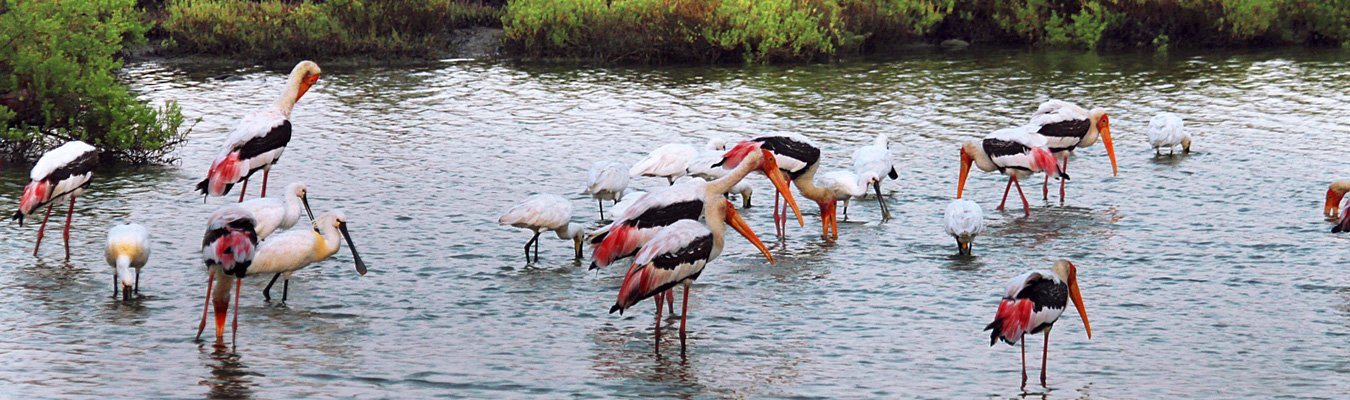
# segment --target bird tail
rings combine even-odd
[[[1067,174],[1059,168],[1058,162],[1054,155],[1047,149],[1038,147],[1032,149],[1033,163],[1033,170],[1045,172],[1049,174],[1053,171],[1057,176],[1068,181],[1069,178]]]
[[[18,220],[22,227],[23,216],[31,213],[38,208],[48,200],[50,195],[50,184],[44,180],[34,180],[26,185],[21,196],[19,211],[15,214],[14,218]]]
[[[636,228],[625,225],[612,226],[605,234],[599,245],[594,246],[591,269],[606,267],[614,261],[632,254],[640,244],[636,234]]]
[[[639,161],[632,166],[629,171],[630,177],[639,177],[655,168],[659,161],[658,157],[650,157],[650,156]]]
[[[644,294],[650,292],[647,283],[650,270],[643,265],[634,264],[630,267],[630,271],[626,275],[621,287],[617,300],[610,312],[619,311],[621,312],[641,300]]]
[[[1029,325],[1034,304],[1028,300],[1004,299],[1000,304],[994,321],[987,325],[985,329],[991,331],[990,345],[993,346],[1000,339],[1012,346],[1030,329]]]
[[[239,152],[231,152],[224,157],[215,161],[212,165],[208,173],[208,177],[197,185],[197,189],[201,191],[205,195],[221,196],[227,194],[231,189],[233,184],[240,181],[244,176],[248,170],[246,163],[239,159]]]

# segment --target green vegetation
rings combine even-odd
[[[115,55],[124,46],[143,42],[147,26],[139,21],[140,13],[134,9],[135,0],[56,0],[36,1],[0,0],[0,43],[7,43],[0,47],[0,157],[11,159],[30,159],[49,148],[71,139],[83,140],[102,149],[104,158],[137,163],[170,161],[171,152],[188,133],[179,129],[184,120],[178,106],[171,102],[155,109],[138,99],[116,80],[112,72],[123,65]]]
[[[165,49],[173,52],[240,56],[264,60],[281,59],[324,58],[354,54],[411,57],[430,57],[438,55],[448,47],[451,30],[465,27],[498,24],[501,16],[499,9],[478,3],[453,0],[328,0],[320,2],[269,0],[253,1],[231,0],[171,0],[164,4],[159,26]]]

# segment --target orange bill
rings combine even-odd
[[[962,198],[964,186],[968,177],[971,166],[974,160],[962,147],[960,155],[960,168],[958,188],[956,198],[958,199]]]
[[[1117,176],[1118,172],[1117,159],[1115,154],[1109,126],[1109,118],[1103,114],[1099,123],[1098,130],[1111,162],[1113,170],[1113,176]]]
[[[761,168],[764,173],[771,181],[777,190],[783,197],[794,212],[799,222],[799,226],[804,227],[804,220],[797,204],[789,189],[788,182],[783,178],[782,173],[779,169],[776,159],[772,152],[762,149],[763,153]]]
[[[300,83],[299,88],[296,99],[299,100],[307,91],[319,78],[320,74],[312,74],[304,77]]]
[[[1070,296],[1083,322],[1088,338],[1091,339],[1091,330],[1088,318],[1077,282],[1076,275],[1076,267],[1069,261],[1069,274],[1068,283]]]
[[[775,263],[773,257],[768,249],[735,210],[730,201],[726,201],[726,207],[725,222],[732,228],[742,235],[764,255],[771,265]]]
[[[1339,212],[1338,208],[1345,194],[1344,192],[1339,193],[1333,188],[1329,188],[1326,195],[1326,202],[1324,208],[1324,215],[1329,218],[1336,218]]]

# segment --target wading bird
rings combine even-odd
[[[635,191],[625,195],[623,200],[616,203],[611,209],[611,215],[616,217],[624,214],[625,211],[648,193],[644,191]]]
[[[688,299],[691,285],[702,273],[706,265],[718,257],[723,250],[726,226],[730,226],[749,241],[773,264],[773,258],[769,251],[737,213],[729,201],[722,199],[712,199],[706,213],[707,226],[694,220],[680,220],[660,229],[635,257],[634,262],[625,276],[615,305],[610,309],[610,313],[617,311],[622,314],[624,310],[649,297],[656,297],[656,324],[655,331],[656,347],[659,352],[662,296],[668,297],[668,301],[673,304],[673,287],[682,283],[684,287],[680,327],[681,349],[685,345]]]
[[[599,207],[600,219],[604,220],[603,200],[611,200],[617,204],[621,200],[629,182],[629,177],[626,171],[628,166],[616,161],[600,161],[593,164],[588,174],[587,187],[586,192],[596,199]]]
[[[239,203],[240,207],[249,211],[255,218],[257,224],[255,228],[259,240],[264,240],[277,230],[289,229],[299,221],[302,209],[307,214],[311,221],[315,220],[307,200],[307,189],[304,183],[295,182],[286,186],[283,198],[271,197],[265,197],[249,200]]]
[[[243,118],[227,138],[219,155],[211,165],[207,177],[195,186],[205,196],[222,196],[228,193],[234,184],[242,182],[239,201],[243,201],[249,177],[260,169],[264,172],[261,197],[266,197],[267,179],[272,165],[278,161],[290,140],[292,132],[290,117],[294,105],[319,78],[321,71],[317,64],[310,61],[302,61],[294,67],[284,88],[275,102]]]
[[[45,205],[47,209],[42,223],[39,228],[33,254],[36,258],[45,230],[45,226],[50,216],[53,203],[69,198],[69,206],[65,226],[63,231],[66,259],[70,259],[69,238],[74,205],[76,198],[89,184],[93,170],[98,165],[98,149],[82,141],[71,141],[43,154],[30,172],[30,181],[25,187],[21,195],[19,209],[12,217],[22,227],[25,217]]]
[[[1035,133],[1032,126],[1019,127],[997,130],[981,141],[970,141],[963,143],[961,150],[961,162],[957,198],[962,198],[964,187],[972,162],[982,171],[991,172],[996,170],[1008,176],[1009,180],[1003,198],[997,210],[1003,210],[1010,188],[1016,184],[1023,203],[1025,215],[1029,217],[1029,205],[1020,186],[1019,179],[1024,179],[1035,172],[1058,173],[1061,178],[1068,181],[1069,177],[1058,168],[1055,157],[1046,147],[1045,137]]]
[[[676,179],[686,174],[691,161],[697,158],[700,151],[691,145],[678,143],[674,143],[661,146],[654,150],[646,157],[636,163],[628,170],[631,177],[647,176],[656,177],[665,177],[670,185],[674,185]],[[725,140],[714,138],[709,140],[705,148],[709,150],[721,150],[725,148]]]
[[[147,262],[151,252],[148,230],[139,224],[124,224],[115,226],[109,230],[105,251],[105,260],[114,270],[114,299],[118,294],[119,285],[121,287],[123,300],[129,300],[133,292],[138,294],[139,278],[142,269]]]
[[[1161,155],[1160,148],[1169,148],[1169,155],[1173,154],[1174,147],[1180,145],[1184,154],[1188,154],[1191,144],[1191,136],[1184,128],[1184,121],[1176,114],[1164,112],[1158,114],[1150,120],[1147,132],[1149,143],[1155,150],[1155,155]]]
[[[1329,186],[1326,196],[1326,200],[1324,208],[1324,215],[1330,220],[1335,220],[1340,218],[1340,206],[1345,195],[1350,189],[1350,180],[1339,180],[1332,182]]]
[[[688,169],[688,175],[710,181],[715,180],[727,174],[730,171],[721,167],[723,152],[704,151],[696,160],[692,161]],[[752,204],[751,198],[753,194],[753,189],[749,182],[742,180],[734,185],[730,190],[728,194],[737,194],[741,197],[742,203],[742,208],[750,208]]]
[[[575,256],[578,260],[582,258],[582,241],[585,235],[584,226],[578,223],[570,223],[573,208],[571,202],[561,196],[550,194],[537,194],[529,197],[521,203],[507,210],[498,220],[499,224],[532,230],[535,234],[524,246],[527,263],[538,262],[538,239],[543,231],[554,231],[559,239],[572,240],[574,244]],[[530,246],[534,245],[534,257],[531,261]]]
[[[817,176],[814,180],[815,186],[828,190],[833,194],[833,199],[844,202],[844,219],[847,220],[847,212],[849,204],[851,198],[861,196],[866,193],[865,188],[858,176],[851,171],[842,170],[829,172]],[[838,235],[837,228],[837,223],[826,224],[835,230],[826,234],[837,239]]]
[[[1117,163],[1109,127],[1109,118],[1105,110],[1101,108],[1087,110],[1068,102],[1057,100],[1050,100],[1040,105],[1030,120],[1030,124],[1036,127],[1035,131],[1045,137],[1049,149],[1062,164],[1061,171],[1067,172],[1068,159],[1075,148],[1092,146],[1100,137],[1108,154],[1113,170],[1113,176],[1118,175]],[[1047,175],[1043,187],[1043,198],[1048,201],[1048,180],[1051,176]],[[1065,195],[1064,190],[1065,181],[1061,179],[1060,198],[1062,203]]]
[[[977,203],[967,200],[957,199],[952,201],[946,209],[944,217],[944,225],[946,232],[957,241],[958,249],[958,254],[969,256],[973,255],[972,248],[973,241],[985,228],[982,209]]]
[[[882,192],[880,187],[883,176],[894,180],[898,178],[898,174],[894,166],[894,156],[888,147],[888,136],[884,133],[878,133],[873,144],[857,149],[853,154],[853,168],[858,178],[864,185],[864,192],[869,186],[875,189],[876,196],[882,211],[883,221],[891,220],[891,215],[886,202],[882,196]]]
[[[206,303],[204,307],[197,337],[199,340],[206,324],[207,304],[213,304],[217,342],[222,340],[225,322],[228,313],[230,301],[229,296],[233,288],[235,308],[231,342],[236,344],[237,327],[238,299],[243,279],[247,273],[255,252],[258,241],[255,230],[256,222],[253,216],[246,210],[235,205],[220,208],[209,217],[207,229],[203,239],[202,250],[203,259],[209,272]],[[220,282],[215,282],[218,275]]]
[[[248,271],[248,275],[261,275],[274,274],[264,290],[264,298],[270,301],[270,290],[277,279],[284,276],[282,302],[287,301],[289,279],[294,272],[307,266],[328,259],[340,249],[342,240],[346,241],[355,262],[356,271],[362,276],[366,274],[367,269],[354,245],[347,227],[345,215],[338,211],[326,211],[314,220],[312,229],[293,229],[278,234],[262,242],[257,248]]]
[[[1013,278],[1010,282],[1005,296],[1000,303],[995,319],[984,329],[991,331],[991,347],[1000,340],[1010,345],[1022,343],[1022,388],[1026,386],[1025,335],[1044,332],[1045,336],[1041,374],[1041,385],[1046,388],[1046,360],[1048,356],[1048,338],[1053,325],[1065,310],[1067,301],[1072,300],[1083,322],[1087,336],[1091,339],[1091,329],[1078,286],[1075,265],[1068,260],[1057,260],[1051,270],[1038,270],[1030,271]]]
[[[817,186],[814,181],[820,155],[820,149],[804,136],[789,133],[758,136],[750,140],[761,144],[761,148],[770,152],[779,166],[778,177],[796,185],[802,195],[816,202],[821,209],[823,231],[829,232],[831,223],[834,219],[835,201],[833,192]],[[780,214],[780,195],[775,195],[774,217],[777,236],[781,239],[785,234],[787,220],[787,206],[783,207]],[[734,149],[724,157],[721,166],[734,169],[739,161]],[[799,225],[804,226],[800,211],[795,204],[789,204],[798,217]],[[771,177],[775,174],[766,171],[765,175]],[[821,236],[828,239],[828,235]]]

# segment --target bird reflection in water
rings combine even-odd
[[[206,397],[213,399],[245,399],[253,397],[251,377],[259,375],[249,371],[248,367],[241,361],[242,356],[234,351],[222,341],[217,341],[209,344],[203,343],[198,348],[202,352],[204,364],[210,372],[209,376],[198,384],[210,387]]]

